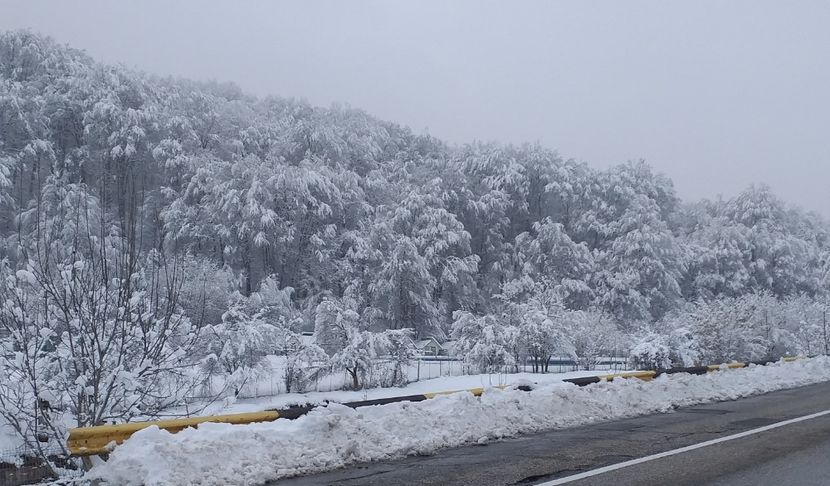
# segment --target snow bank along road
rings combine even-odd
[[[270,483],[278,486],[363,485],[521,485],[526,484],[557,485],[723,485],[828,485],[830,479],[830,383],[822,383],[738,400],[683,408],[669,414],[658,414],[525,436],[483,446],[470,446],[442,451],[435,455],[359,466],[328,473]],[[691,449],[669,456],[641,462],[644,457],[685,448]],[[711,444],[739,434],[745,436]],[[794,420],[779,427],[774,426],[788,420]]]
[[[758,366],[698,376],[682,374],[661,376],[650,382],[628,380],[601,383],[581,388],[565,383],[544,386],[529,392],[490,390],[478,399],[469,394],[456,394],[418,403],[398,403],[356,410],[336,405],[320,408],[296,420],[238,426],[226,424],[206,424],[174,434],[152,427],[141,431],[114,452],[109,462],[93,469],[90,476],[115,484],[262,484],[270,480],[322,471],[360,462],[384,460],[434,452],[442,448],[481,443],[512,436],[652,413],[713,401],[732,400],[756,394],[830,380],[830,359],[821,357],[797,362]],[[690,421],[689,428],[665,433],[651,432],[649,423],[637,427],[645,436],[632,444],[623,440],[632,433],[618,422],[598,425],[598,429],[572,429],[544,435],[567,438],[548,450],[522,455],[514,440],[482,448],[447,450],[431,458],[410,459],[395,465],[374,464],[360,470],[345,470],[334,474],[359,475],[351,484],[510,484],[525,480],[530,482],[624,460],[706,440],[725,431]],[[608,444],[607,451],[571,451],[566,445],[580,443],[588,434],[601,434],[599,440],[623,441],[616,450]],[[683,417],[718,417],[716,412],[683,412],[641,419],[683,423]],[[323,476],[300,479],[296,484],[326,484],[348,481],[348,475],[332,479]],[[456,465],[441,469],[439,461],[460,456],[472,458],[468,469]],[[726,431],[733,434],[743,423],[727,419]],[[475,455],[484,450],[502,451],[478,462]],[[747,417],[743,427],[753,428],[754,417]],[[421,460],[428,464],[419,474],[416,469]],[[521,443],[546,443],[526,437]]]

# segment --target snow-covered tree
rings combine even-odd
[[[327,299],[316,306],[314,333],[315,342],[330,355],[334,355],[348,345],[350,338],[350,334],[360,330],[360,316],[353,310],[348,307],[347,302],[334,299]]]
[[[352,388],[359,389],[365,386],[368,379],[372,378],[374,374],[382,374],[381,360],[389,360],[392,364],[391,376],[387,382],[396,385],[404,384],[408,378],[404,371],[414,355],[414,346],[411,329],[389,330],[381,332],[372,332],[365,329],[360,323],[358,314],[347,307],[347,303],[333,299],[326,299],[317,306],[315,321],[315,340],[330,356],[328,363],[332,369],[345,371],[350,376]],[[385,382],[382,377],[376,381]]]
[[[63,445],[66,425],[88,426],[118,420],[152,416],[173,405],[198,384],[187,371],[197,365],[199,340],[202,329],[183,314],[179,300],[183,274],[176,258],[155,251],[140,256],[119,225],[102,217],[100,202],[85,186],[50,177],[44,182],[39,204],[21,214],[21,258],[13,265],[6,261],[0,265],[0,353],[0,368],[9,379],[0,383],[0,412],[32,448],[40,451],[44,437]]]
[[[322,348],[313,343],[305,343],[300,335],[287,329],[281,329],[278,338],[278,353],[284,356],[283,381],[287,393],[304,391],[308,385],[328,364],[328,357]]]
[[[514,355],[510,352],[511,344],[508,340],[512,334],[506,331],[494,316],[488,315],[478,317],[466,311],[455,311],[451,334],[455,347],[454,351],[457,355],[462,356],[466,362],[476,367],[483,373],[500,372],[504,366],[515,364]]]
[[[574,309],[586,308],[591,302],[593,293],[588,281],[594,269],[593,258],[586,245],[574,243],[566,233],[563,225],[547,219],[535,223],[531,232],[517,235],[515,247],[516,251],[515,263],[519,280],[528,277],[534,281],[545,281],[550,289],[566,307]]]
[[[573,353],[580,368],[586,370],[594,370],[599,363],[601,357],[617,356],[621,353],[624,343],[622,336],[610,315],[594,310],[587,311],[569,311],[563,314],[565,328],[564,333],[573,349]]]
[[[238,303],[222,315],[222,323],[210,327],[204,334],[205,348],[209,353],[204,359],[203,368],[209,375],[218,372],[225,376],[227,384],[237,396],[247,383],[265,375],[269,370],[263,366],[265,357],[270,354],[277,354],[278,329],[257,316],[252,316],[245,312],[243,305]]]
[[[388,344],[383,334],[351,329],[348,335],[348,340],[345,346],[330,357],[329,364],[332,369],[345,371],[351,380],[351,387],[356,390],[362,388],[370,374],[375,371],[380,359],[385,353]]]
[[[402,330],[386,330],[383,335],[387,342],[385,345],[386,358],[390,359],[392,368],[391,372],[391,376],[388,381],[391,386],[404,386],[409,383],[408,370],[409,366],[415,357],[416,350],[413,339],[413,333],[407,329]]]

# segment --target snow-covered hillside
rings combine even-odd
[[[266,379],[288,394],[312,391],[324,376],[344,377],[341,386],[356,390],[407,385],[420,341],[463,362],[469,373],[510,372],[525,364],[538,373],[551,372],[551,356],[566,356],[588,371],[605,355],[646,367],[828,353],[827,299],[830,288],[830,234],[823,218],[788,205],[762,185],[716,201],[682,202],[669,179],[639,161],[598,170],[540,145],[472,144],[456,146],[345,106],[317,107],[294,99],[250,96],[232,85],[160,77],[97,62],[84,53],[37,34],[23,31],[0,33],[0,417],[33,455],[46,456],[40,445],[63,449],[67,426],[130,421],[164,414],[197,398],[224,404],[252,394],[250,389]]]

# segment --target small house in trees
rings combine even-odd
[[[444,347],[434,338],[430,337],[431,338],[420,340],[415,342],[415,346],[418,354],[422,356],[440,356],[446,354]]]
[[[314,333],[312,332],[302,332],[301,335],[300,339],[302,344],[306,346],[310,345],[315,344],[315,340]]]

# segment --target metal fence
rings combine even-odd
[[[69,480],[83,476],[83,468],[79,459],[63,457],[63,450],[57,445],[45,445],[42,452],[50,459],[46,461],[41,459],[38,452],[26,446],[14,448],[0,449],[0,486],[15,486],[41,483],[45,481]]]
[[[449,356],[420,356],[413,360],[405,371],[408,382],[414,382],[442,377],[482,374],[480,369],[464,362],[461,358]],[[250,399],[272,397],[286,393],[281,368],[277,367],[268,370],[260,377],[247,383],[239,389],[238,399]],[[304,387],[303,392],[327,392],[348,389],[352,379],[344,372],[327,372],[322,367],[319,373],[312,373],[313,379]],[[215,398],[222,390],[221,377],[215,376],[206,378],[200,393],[187,397],[186,403],[194,403]],[[598,358],[591,366],[591,370],[616,372],[630,369],[629,357],[624,356]],[[563,357],[554,357],[549,362],[548,373],[560,373],[580,370],[580,364],[571,359]],[[520,364],[500,367],[489,371],[493,375],[506,375],[522,372],[532,373],[533,369],[530,361],[526,360]],[[381,360],[374,376],[370,377],[368,387],[391,386],[383,383],[377,376],[385,373],[384,368],[391,368],[394,363],[390,360]]]
[[[436,378],[444,376],[458,376],[476,374],[481,374],[481,370],[464,362],[461,358],[442,356],[418,357],[410,370],[410,381],[417,381]],[[630,368],[629,357],[619,356],[621,357],[602,357],[587,370],[583,371],[622,371]],[[579,363],[571,359],[554,357],[550,360],[547,373],[560,373],[581,370]],[[528,359],[519,364],[502,366],[490,371],[494,374],[511,374],[523,372],[532,374],[533,368]]]

